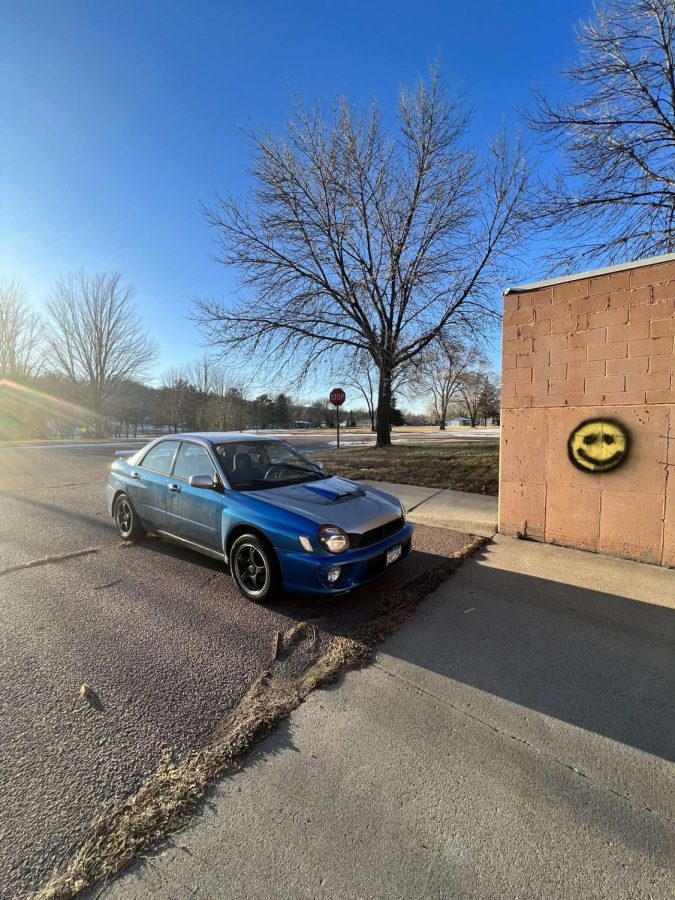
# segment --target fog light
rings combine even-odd
[[[335,583],[339,579],[341,572],[341,566],[334,566],[329,569],[327,575],[327,579],[329,583]]]

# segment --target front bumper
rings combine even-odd
[[[370,581],[398,563],[386,566],[386,553],[401,544],[401,556],[397,562],[406,557],[410,553],[413,525],[408,523],[396,533],[377,543],[362,549],[350,550],[341,554],[294,552],[277,550],[281,566],[285,591],[317,595],[337,595],[346,593]],[[339,566],[341,570],[339,579],[332,584],[327,581],[327,573],[333,566]]]

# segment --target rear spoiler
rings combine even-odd
[[[119,458],[128,458],[134,456],[139,451],[135,450],[122,450],[120,451],[116,451],[115,456]]]

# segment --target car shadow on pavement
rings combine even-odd
[[[675,732],[673,712],[673,686],[675,682],[675,611],[655,604],[487,566],[479,566],[474,590],[468,590],[465,578],[461,594],[431,600],[445,605],[440,610],[436,605],[415,621],[416,637],[395,635],[384,648],[386,653],[458,683],[457,697],[468,698],[463,685],[666,759],[675,761]],[[477,567],[480,556],[469,564]]]
[[[431,552],[414,545],[410,555],[378,578],[347,594],[326,597],[287,593],[283,593],[273,600],[258,605],[285,616],[294,621],[321,620],[320,627],[332,635],[347,636],[353,627],[371,616],[395,590],[402,589],[422,576],[446,566],[453,553],[470,543],[469,536],[442,529],[442,536],[446,541],[447,553]],[[149,552],[190,563],[208,571],[221,572],[225,578],[231,579],[227,564],[182,546],[175,542],[150,535],[137,542],[137,546]],[[437,535],[440,529],[419,527],[420,532]],[[415,543],[424,546],[416,534]]]

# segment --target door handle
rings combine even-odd
[[[131,478],[136,480],[140,480],[140,473],[133,471],[130,475]]]
[[[174,493],[179,493],[181,492],[181,488],[178,484],[172,483],[171,482],[168,486],[169,491],[176,492]]]

